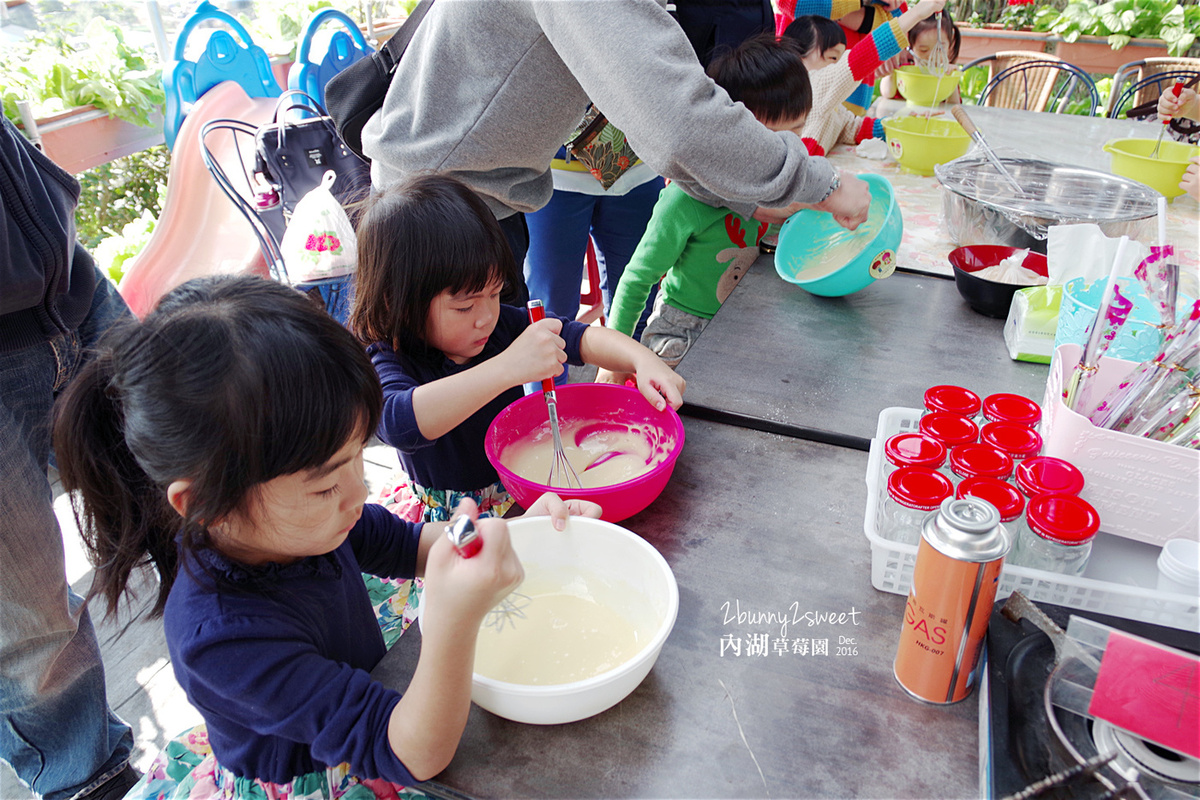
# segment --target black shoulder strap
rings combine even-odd
[[[401,26],[385,43],[380,52],[386,55],[388,60],[387,69],[389,73],[393,72],[408,45],[411,41],[420,23],[435,0],[420,0],[407,19]]]

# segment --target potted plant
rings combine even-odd
[[[1060,57],[1092,73],[1111,73],[1125,63],[1151,57],[1182,56],[1188,52],[1200,31],[1200,6],[1181,6],[1176,0],[1109,0],[1101,5],[1089,0],[1073,0],[1060,12],[1049,11],[1038,19],[1038,27],[1053,34],[1060,40],[1056,44],[1055,53]]]
[[[23,100],[31,105],[44,152],[73,174],[163,142],[161,108],[164,100],[158,69],[149,67],[142,55],[125,43],[120,26],[97,17],[87,24],[84,34],[87,48],[76,47],[64,32],[36,34],[10,47],[0,66],[0,84],[5,115],[19,124],[25,124],[18,106]]]

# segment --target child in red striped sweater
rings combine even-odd
[[[870,138],[883,138],[882,122],[877,118],[856,116],[843,103],[855,86],[874,73],[885,62],[897,55],[909,45],[908,33],[920,22],[943,10],[946,0],[923,0],[898,17],[877,29],[847,52],[844,35],[838,24],[826,18],[809,16],[796,18],[784,31],[784,36],[797,42],[803,51],[813,93],[813,105],[801,135],[813,155],[824,155],[838,143],[855,144]]]

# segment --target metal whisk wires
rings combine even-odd
[[[514,591],[509,594],[484,616],[483,626],[493,628],[498,632],[502,631],[506,624],[515,627],[514,619],[526,619],[524,610],[532,600],[527,595]],[[460,515],[447,529],[447,536],[460,556],[469,559],[478,553],[482,548],[483,540],[479,538],[479,532],[469,517]]]
[[[952,70],[952,65],[950,59],[948,42],[944,27],[947,18],[944,10],[939,12],[935,15],[936,21],[936,42],[930,53],[926,66],[927,71],[931,74],[941,76],[949,74]]]
[[[553,379],[544,379],[541,384],[548,414],[554,449],[552,462],[547,482],[548,486],[558,488],[579,489],[582,485],[578,475],[566,456],[562,443],[561,432],[557,411],[557,399]],[[534,299],[528,302],[527,307],[531,323],[544,319],[545,313],[542,301]]]

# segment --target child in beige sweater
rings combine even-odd
[[[813,155],[824,155],[838,143],[855,144],[870,138],[884,138],[880,119],[856,116],[842,102],[864,78],[875,73],[884,63],[896,56],[909,45],[908,33],[920,22],[942,10],[946,0],[924,0],[878,29],[847,51],[845,36],[838,24],[823,17],[798,17],[785,29],[784,36],[797,42],[805,54],[804,59],[812,87],[813,105],[801,135]]]

